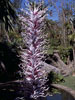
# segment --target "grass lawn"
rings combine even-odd
[[[65,82],[61,83],[60,84],[68,87],[74,90],[75,90],[75,76],[69,76],[64,78]]]

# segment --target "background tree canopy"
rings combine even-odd
[[[0,23],[4,23],[5,25],[5,29],[8,30],[8,27],[12,28],[13,24],[16,20],[17,16],[15,11],[10,0],[0,0]]]

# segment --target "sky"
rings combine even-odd
[[[53,21],[58,21],[58,15],[56,11],[55,11],[53,7],[51,7],[47,8],[53,11],[53,12],[52,16],[49,16],[48,14],[48,19],[55,20]],[[22,7],[24,7],[24,3],[28,0],[23,0],[22,5]],[[48,1],[49,0],[44,0],[47,5]],[[59,5],[59,2],[56,4]],[[39,0],[36,0],[37,1]],[[35,1],[35,0],[34,0],[34,1]]]
[[[54,7],[49,6],[48,9],[53,11],[52,16],[48,15],[48,19],[50,19],[54,21],[58,21],[59,19],[58,14]],[[58,7],[59,10],[60,3],[61,1],[64,2],[69,2],[69,3],[73,1],[74,3],[74,0],[55,0],[58,2],[56,2],[56,6]],[[23,0],[22,5],[23,9],[24,7],[24,3],[28,0]],[[49,3],[47,2],[51,0],[45,0],[44,0],[47,5]],[[35,1],[39,1],[37,0],[32,0]],[[53,2],[54,0],[52,0]]]
[[[52,11],[53,13],[52,13],[52,16],[48,15],[48,19],[54,20],[53,21],[58,21],[59,19],[57,11],[55,10],[55,8],[50,6],[47,8]],[[70,5],[72,2],[73,1],[73,3],[75,7],[75,0],[52,0],[52,1],[58,1],[56,2],[56,5],[59,10],[59,7],[61,3],[60,3],[62,1],[62,2],[68,2]],[[22,0],[22,5],[21,6],[22,8],[24,8],[24,3],[27,2],[28,0]],[[44,0],[46,4],[48,4],[48,1],[50,1],[50,0]],[[32,0],[32,1],[36,1],[37,2],[37,1],[41,1],[41,0]],[[13,0],[11,0],[12,2]],[[71,2],[71,3],[70,2]]]

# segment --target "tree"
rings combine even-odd
[[[19,9],[17,8],[21,8],[21,5],[23,0],[13,0],[13,3],[12,1],[14,8]]]
[[[73,7],[74,1],[72,0],[73,1],[68,0],[64,1],[66,0],[61,1],[63,0],[60,0],[59,4],[57,4],[58,2],[58,0],[50,0],[48,1],[51,5],[52,3],[52,6],[57,13],[58,15],[58,19],[59,17],[58,21],[60,22],[62,30],[61,32],[62,34],[62,44],[65,48],[67,46],[68,42],[68,30],[69,32],[67,25],[70,26],[69,20],[70,22],[70,18],[74,13],[74,5]]]
[[[0,36],[1,36],[5,35],[7,40],[10,42],[10,41],[7,31],[10,29],[8,28],[13,29],[13,26],[15,25],[13,25],[16,21],[17,16],[15,11],[10,0],[0,0],[0,25],[1,29],[0,27],[1,32],[0,33],[1,35]]]
[[[75,16],[72,16],[71,19],[72,31],[72,33],[69,38],[71,42],[72,48],[73,46],[73,66],[75,71]]]

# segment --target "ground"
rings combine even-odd
[[[64,78],[65,82],[61,83],[60,84],[70,88],[74,90],[75,90],[75,76],[69,76]]]

